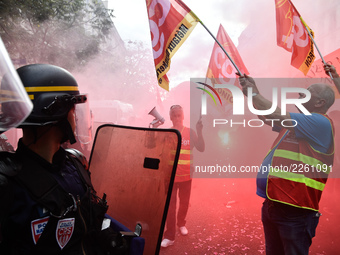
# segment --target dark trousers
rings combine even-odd
[[[266,255],[308,255],[312,240],[315,235],[315,231],[319,221],[320,213],[315,211],[295,207],[266,199],[262,207],[262,221],[265,235]]]
[[[192,181],[190,180],[183,182],[175,182],[173,188],[169,208],[167,218],[166,226],[166,230],[164,234],[164,238],[171,240],[175,240],[176,228],[176,218],[177,220],[177,226],[180,227],[185,226],[186,222],[186,217],[188,210],[191,191],[191,187]],[[177,213],[177,218],[176,215],[177,196],[179,200],[179,207]]]

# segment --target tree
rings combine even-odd
[[[127,53],[125,58],[126,66],[126,80],[124,84],[124,88],[126,96],[130,100],[134,102],[144,96],[147,98],[149,97],[160,100],[166,96],[167,92],[158,86],[156,74],[152,52],[151,47],[146,46],[142,41],[129,41],[126,47],[127,49]],[[128,91],[131,93],[126,93],[126,88],[130,88]]]
[[[113,24],[111,20],[112,14],[112,10],[107,10],[103,5],[101,1],[94,1],[87,3],[83,0],[0,0],[0,34],[11,57],[15,59],[25,59],[27,64],[34,63],[48,63],[58,65],[70,70],[76,67],[83,66],[89,61],[91,57],[98,53],[102,44],[107,40],[110,34]]]

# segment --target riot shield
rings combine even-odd
[[[0,100],[0,133],[4,132],[9,129],[17,126],[24,121],[33,109],[33,105],[14,67],[6,49],[0,36]]]
[[[90,171],[93,184],[99,197],[106,192],[109,207],[108,214],[131,230],[134,230],[137,223],[142,225],[142,236],[145,240],[144,254],[158,254],[159,252],[167,214],[181,143],[181,135],[177,130],[171,129],[159,129],[141,128],[112,125],[101,125],[97,130],[90,159]]]

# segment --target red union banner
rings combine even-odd
[[[146,0],[151,36],[153,50],[153,54],[157,76],[159,86],[169,91],[169,81],[166,74],[169,70],[172,57],[190,34],[199,20],[183,2],[179,0]]]
[[[217,43],[215,42],[210,60],[206,77],[210,79],[212,84],[220,84],[231,83],[238,86],[238,77],[236,74],[237,70],[236,69],[228,57]],[[241,72],[244,74],[249,74],[249,73],[242,60],[237,50],[232,41],[226,32],[222,25],[220,25],[217,36],[216,38],[227,52]],[[220,95],[223,100],[223,106],[232,103],[232,95],[228,89],[222,89],[220,88],[216,90]]]
[[[314,51],[313,43],[309,36],[307,31],[298,12],[290,0],[275,0],[276,10],[276,18],[277,40],[277,45],[285,49],[290,52],[292,52],[291,65],[303,72],[306,76],[315,58]],[[312,32],[310,33],[314,36]]]
[[[230,60],[217,43],[215,42],[208,68],[207,75],[208,78],[214,78],[215,82],[221,84],[226,82],[230,82],[231,79],[237,78],[236,73],[236,69],[233,65]],[[241,72],[243,73],[249,74],[247,69],[244,64],[237,50],[232,41],[226,32],[222,25],[220,25],[217,36],[216,38],[227,52]]]

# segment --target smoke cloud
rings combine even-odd
[[[113,47],[110,53],[115,59],[108,64],[105,54],[97,56],[85,67],[74,73],[82,93],[88,93],[90,104],[93,114],[94,129],[104,123],[112,123],[124,125],[148,127],[153,117],[147,114],[154,106],[165,119],[165,124],[158,128],[170,128],[172,124],[169,117],[170,105],[179,104],[185,109],[185,125],[195,129],[194,123],[198,121],[200,109],[190,109],[190,88],[196,84],[190,83],[190,78],[205,78],[214,41],[199,23],[187,40],[172,59],[169,75],[171,90],[168,92],[158,87],[153,62],[151,46],[147,44],[139,48],[125,42],[126,51],[121,47]],[[179,254],[185,252],[189,254],[264,254],[264,238],[260,217],[261,199],[255,194],[256,186],[255,175],[248,178],[203,178],[196,176],[193,181],[192,195],[187,219],[188,237],[176,236],[176,244],[167,250],[162,249],[160,254]],[[261,0],[215,1],[213,5],[206,1],[189,0],[185,2],[216,36],[219,25],[222,24],[236,46],[251,76],[260,78],[277,77],[301,77],[301,73],[290,65],[291,54],[276,45],[275,1]],[[218,139],[209,123],[209,116],[203,116],[204,135],[207,146],[204,158],[224,158],[225,162],[231,162],[235,165],[260,165],[275,137],[270,131],[270,127],[254,128],[224,128],[223,132],[228,133],[228,143],[224,144]],[[340,2],[336,0],[321,0],[309,1],[295,0],[294,4],[306,22],[314,30],[316,42],[322,54],[326,55],[338,49],[340,44]],[[312,254],[337,254],[340,250],[340,244],[336,238],[339,234],[339,203],[333,203],[339,199],[338,179],[331,179],[327,183],[321,202],[322,215],[311,249]],[[143,54],[135,66],[133,53]],[[264,94],[270,94],[271,88],[260,87]],[[201,154],[195,151],[194,158],[200,158]],[[332,110],[340,110],[337,105]],[[336,148],[340,147],[338,138]],[[254,119],[257,116],[247,116]]]

